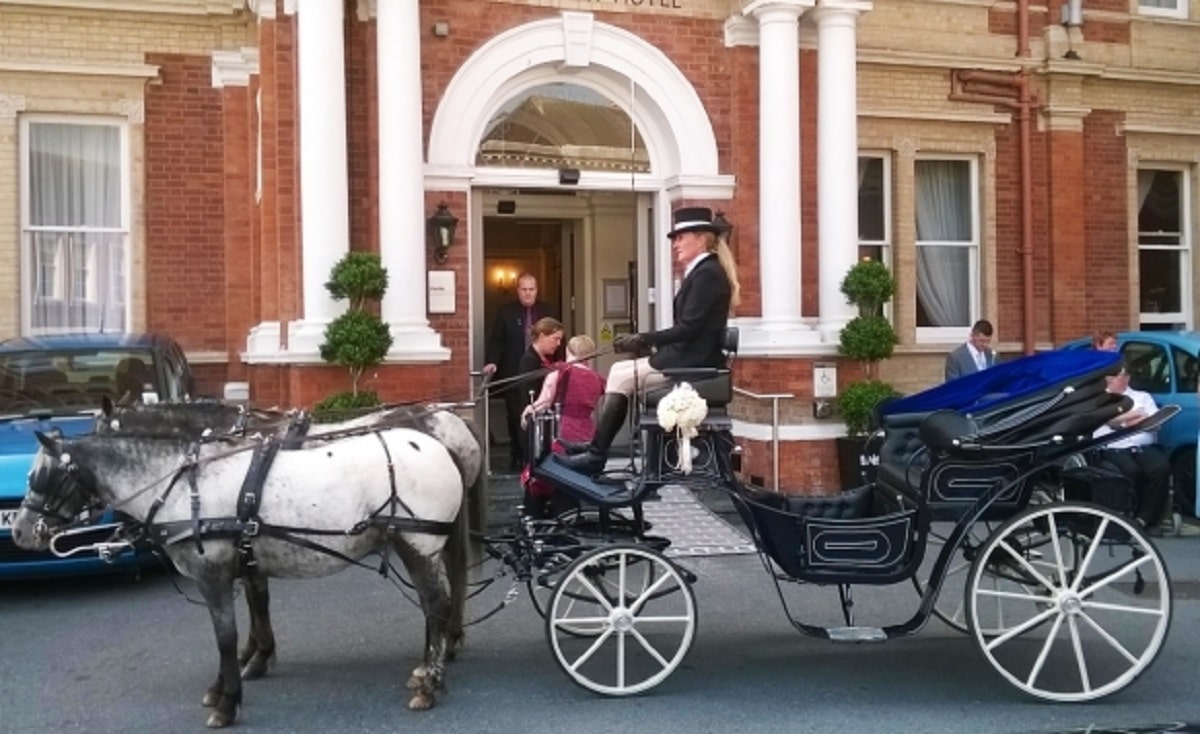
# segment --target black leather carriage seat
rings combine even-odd
[[[644,409],[643,416],[654,417],[654,410],[660,400],[665,396],[679,383],[688,382],[707,403],[710,419],[726,415],[726,409],[734,396],[732,380],[732,365],[737,353],[739,344],[739,329],[735,327],[727,327],[722,342],[722,351],[725,356],[725,366],[716,368],[684,368],[663,370],[663,374],[668,378],[669,383],[646,391],[642,401]]]

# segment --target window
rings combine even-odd
[[[979,310],[979,210],[976,160],[969,158],[950,159],[918,159],[915,163],[915,211],[917,238],[917,338],[922,341],[960,340],[977,317]]]
[[[890,239],[891,204],[890,197],[890,161],[886,156],[866,154],[858,157],[858,218],[859,258],[870,258],[891,266]]]
[[[85,119],[35,117],[22,119],[22,249],[23,271],[22,303],[24,330],[35,333],[108,330],[123,331],[126,326],[127,280],[125,271],[128,242],[127,136],[123,124]]]
[[[1139,390],[1160,395],[1171,392],[1170,362],[1165,346],[1137,341],[1130,341],[1123,345],[1121,349],[1126,368],[1130,376],[1130,387]]]
[[[1140,169],[1138,173],[1138,267],[1140,324],[1142,329],[1162,329],[1191,328],[1191,293],[1190,218],[1187,203],[1189,199],[1187,178],[1182,170]]]
[[[599,93],[581,85],[557,82],[537,86],[509,99],[489,122],[476,156],[477,165],[484,166],[561,169],[566,168],[597,171],[649,172],[649,156],[640,134],[626,111]]]
[[[1138,0],[1138,9],[1141,14],[1183,19],[1188,19],[1188,0]]]

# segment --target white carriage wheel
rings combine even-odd
[[[950,559],[932,611],[934,615],[952,629],[965,634],[970,633],[967,608],[970,598],[968,580],[973,563],[986,540],[998,526],[998,522],[980,521],[972,526],[954,551]],[[931,522],[924,558],[919,573],[912,579],[919,595],[924,593],[935,563],[955,526],[953,522]],[[989,620],[989,627],[983,631],[989,633],[999,633],[1007,629],[1005,608],[1008,603],[1006,596],[987,596],[993,606],[989,613],[978,615]],[[1032,565],[1040,567],[1045,565],[1044,553],[1037,547],[1048,540],[1043,534],[1027,538],[1022,545]],[[994,591],[1006,586],[1010,581],[985,573],[981,580],[981,585]]]
[[[561,669],[578,684],[595,692],[612,696],[632,695],[650,689],[666,679],[682,662],[694,639],[697,614],[693,591],[681,573],[665,556],[654,550],[634,545],[613,545],[593,550],[577,559],[565,573],[552,594],[546,618],[547,638]]]
[[[984,656],[1001,676],[1030,696],[1059,702],[1086,701],[1101,698],[1128,686],[1153,662],[1166,638],[1171,616],[1170,580],[1160,554],[1142,530],[1131,521],[1095,504],[1061,503],[1026,509],[1006,522],[985,542],[970,571],[968,617],[972,635]],[[999,625],[993,617],[997,599],[1005,600],[1005,621]],[[1029,554],[1030,538],[1039,539],[1038,555]]]

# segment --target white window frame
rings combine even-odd
[[[892,156],[888,151],[864,150],[858,152],[858,159],[869,158],[882,160],[883,196],[883,239],[878,241],[858,238],[858,247],[876,247],[882,250],[882,262],[894,273],[893,263],[894,255],[892,244],[892,188],[891,184]]]
[[[1138,227],[1140,204],[1135,205],[1132,215],[1131,229],[1136,233],[1135,243],[1137,256],[1144,250],[1162,250],[1179,252],[1180,272],[1180,300],[1183,311],[1166,313],[1141,313],[1141,275],[1139,270],[1137,281],[1137,287],[1133,295],[1138,304],[1138,316],[1140,324],[1182,324],[1185,329],[1194,329],[1193,288],[1192,278],[1193,262],[1192,224],[1193,220],[1191,182],[1191,171],[1187,165],[1175,163],[1156,163],[1148,161],[1139,161],[1135,174],[1135,188],[1138,174],[1142,171],[1166,171],[1178,174],[1180,182],[1179,194],[1181,207],[1179,241],[1179,246],[1141,244],[1142,235],[1161,237],[1163,233],[1141,232]]]
[[[132,240],[130,228],[132,204],[132,186],[129,124],[127,119],[107,116],[33,113],[21,115],[19,131],[20,255],[20,288],[21,330],[23,334],[46,334],[78,331],[73,327],[33,328],[33,305],[35,284],[31,277],[38,266],[37,258],[32,249],[31,240],[33,232],[60,231],[65,235],[78,234],[112,234],[120,237],[122,253],[121,273],[112,274],[124,291],[124,327],[127,332],[132,325],[132,296],[129,285]],[[91,125],[118,128],[121,185],[120,227],[115,228],[77,227],[31,227],[30,222],[30,126],[39,124]],[[61,297],[69,297],[67,278],[75,264],[66,260],[65,249],[60,248],[56,257],[54,293]],[[87,289],[93,297],[98,289],[94,251],[88,257],[93,267],[88,278]]]
[[[1189,19],[1189,0],[1174,0],[1175,6],[1171,8],[1143,5],[1141,0],[1137,0],[1137,10],[1140,15],[1153,16],[1185,20]]]
[[[977,154],[930,153],[918,154],[914,160],[953,161],[966,161],[969,167],[971,222],[969,241],[928,241],[914,240],[915,248],[929,245],[936,246],[958,246],[968,248],[969,299],[970,315],[967,324],[947,327],[915,327],[915,339],[917,343],[941,344],[964,341],[969,333],[971,325],[981,318],[982,285],[981,266],[981,241],[982,223],[980,173],[980,158]],[[912,187],[914,194],[912,216],[915,234],[916,208],[915,194],[917,173],[914,165]],[[913,307],[915,312],[917,295],[916,283],[919,273],[914,273]],[[914,265],[916,260],[914,251]]]

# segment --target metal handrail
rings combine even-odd
[[[483,445],[483,462],[486,473],[490,479],[491,473],[490,449],[491,445],[490,420],[490,382],[485,380],[482,384],[482,394],[478,399],[482,401],[483,409],[483,423],[481,435],[481,441]],[[469,375],[473,385],[476,379],[486,377],[481,370],[469,371]],[[472,387],[472,395],[477,395],[477,389]]]
[[[781,393],[759,394],[736,386],[732,388],[736,394],[758,400],[772,400],[772,420],[771,433],[773,474],[772,479],[773,490],[779,492],[779,401],[783,399],[794,399],[796,395],[789,393]]]

